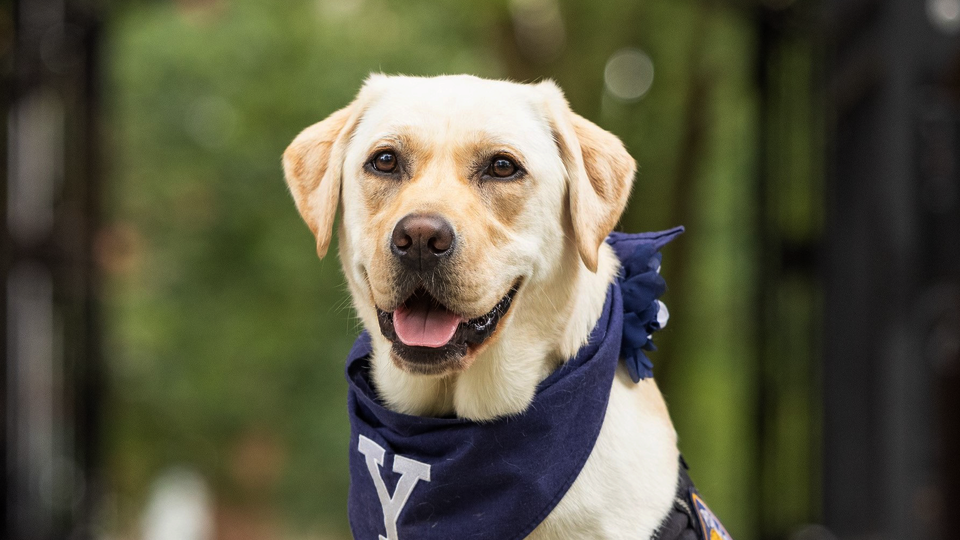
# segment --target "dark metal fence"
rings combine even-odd
[[[97,194],[96,69],[97,22],[80,3],[48,0],[0,3],[0,13],[8,43],[2,54],[2,110],[7,129],[2,136],[2,242],[0,254],[0,318],[3,330],[0,336],[6,359],[3,375],[3,436],[5,501],[2,528],[2,538],[39,540],[88,537],[95,482],[97,401],[99,378],[93,236],[98,204]]]
[[[958,79],[960,64],[960,3],[953,0],[835,0],[826,4],[830,46],[827,86],[828,126],[824,277],[823,357],[824,421],[824,523],[840,538],[943,539],[956,537],[949,526],[958,485],[957,471],[960,413],[957,404],[960,349],[960,147],[958,143]]]

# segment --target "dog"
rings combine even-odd
[[[314,235],[320,258],[327,254],[339,205],[339,256],[356,312],[370,335],[370,375],[379,398],[389,411],[423,417],[453,417],[482,423],[525,413],[540,383],[583,348],[604,307],[607,292],[621,265],[606,239],[616,225],[628,201],[637,165],[618,138],[572,111],[559,87],[551,81],[525,84],[466,76],[414,77],[373,74],[365,82],[353,102],[301,132],[283,153],[283,170],[296,207]],[[653,538],[675,505],[681,466],[676,434],[660,391],[651,377],[634,384],[622,364],[617,368],[599,435],[579,475],[550,513],[528,535],[534,539],[607,538]]]

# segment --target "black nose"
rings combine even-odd
[[[451,253],[455,242],[455,234],[449,222],[440,216],[433,214],[409,214],[400,220],[395,227],[392,236],[391,248],[393,252],[404,265],[413,270],[424,271],[433,269],[440,260]]]

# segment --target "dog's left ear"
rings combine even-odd
[[[347,142],[360,115],[358,99],[349,105],[333,113],[325,119],[303,130],[286,149],[282,159],[285,178],[298,210],[306,223],[316,238],[318,256],[322,259],[328,250],[332,235],[333,225],[340,196],[343,154]]]
[[[538,85],[546,97],[547,108],[554,137],[558,145],[567,176],[567,193],[573,230],[579,253],[586,267],[593,272],[597,271],[599,248],[619,220],[628,200],[636,170],[636,162],[626,150],[619,138],[573,112],[559,88],[551,81],[545,81]]]

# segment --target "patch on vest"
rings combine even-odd
[[[698,493],[692,492],[691,496],[700,524],[704,540],[732,540],[732,538],[714,514],[708,507]]]

